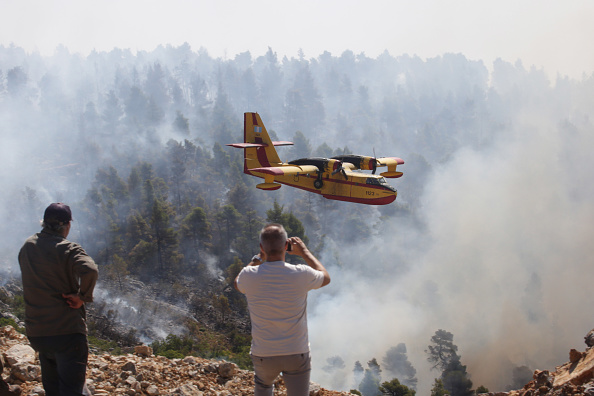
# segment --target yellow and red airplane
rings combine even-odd
[[[229,146],[244,149],[244,173],[264,179],[264,183],[260,183],[255,187],[265,190],[277,190],[283,184],[322,195],[324,198],[365,204],[378,205],[389,204],[396,199],[397,191],[385,181],[384,177],[389,178],[397,178],[402,176],[402,172],[396,172],[396,166],[405,163],[402,159],[394,157],[385,157],[379,158],[356,155],[345,155],[328,158],[306,158],[294,160],[287,163],[281,161],[274,146],[292,145],[294,143],[285,141],[272,142],[258,113],[246,112],[244,116],[244,143],[227,144]],[[376,168],[387,166],[387,171],[375,176]],[[372,174],[355,171],[357,170],[371,170]]]

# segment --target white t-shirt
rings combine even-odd
[[[252,342],[251,353],[256,356],[274,356],[289,355],[309,352],[309,345],[307,325],[307,294],[309,290],[321,288],[324,278],[323,272],[314,269],[305,264],[293,265],[280,261],[265,262],[257,266],[246,266],[240,273],[237,279],[237,285],[239,290],[246,295],[252,324]]]

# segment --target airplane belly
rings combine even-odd
[[[352,183],[343,179],[338,180],[336,179],[324,179],[325,186],[322,189],[322,193],[329,195],[347,197],[351,197]]]
[[[375,188],[363,185],[353,187],[351,197],[355,201],[362,201],[377,202],[381,204],[393,202],[396,197],[396,192],[381,188]]]

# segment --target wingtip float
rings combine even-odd
[[[391,203],[396,199],[397,191],[385,181],[385,178],[399,178],[403,173],[396,170],[397,166],[405,163],[402,159],[395,157],[385,157],[379,158],[351,154],[338,156],[330,158],[304,158],[291,161],[286,163],[281,161],[274,146],[292,145],[292,142],[282,141],[271,141],[266,129],[258,113],[248,112],[244,114],[244,143],[227,144],[228,146],[244,149],[244,173],[265,179],[263,183],[257,184],[257,188],[265,190],[277,190],[283,184],[321,195],[325,198],[329,199],[373,205],[383,205]],[[387,171],[375,175],[377,167],[387,167]],[[372,170],[371,174],[360,172],[354,170]]]

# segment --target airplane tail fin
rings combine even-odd
[[[228,146],[244,149],[244,173],[254,168],[269,167],[279,166],[282,163],[274,146],[287,145],[292,145],[292,142],[272,142],[266,129],[258,113],[246,112],[244,115],[244,142],[240,143],[228,144]]]

